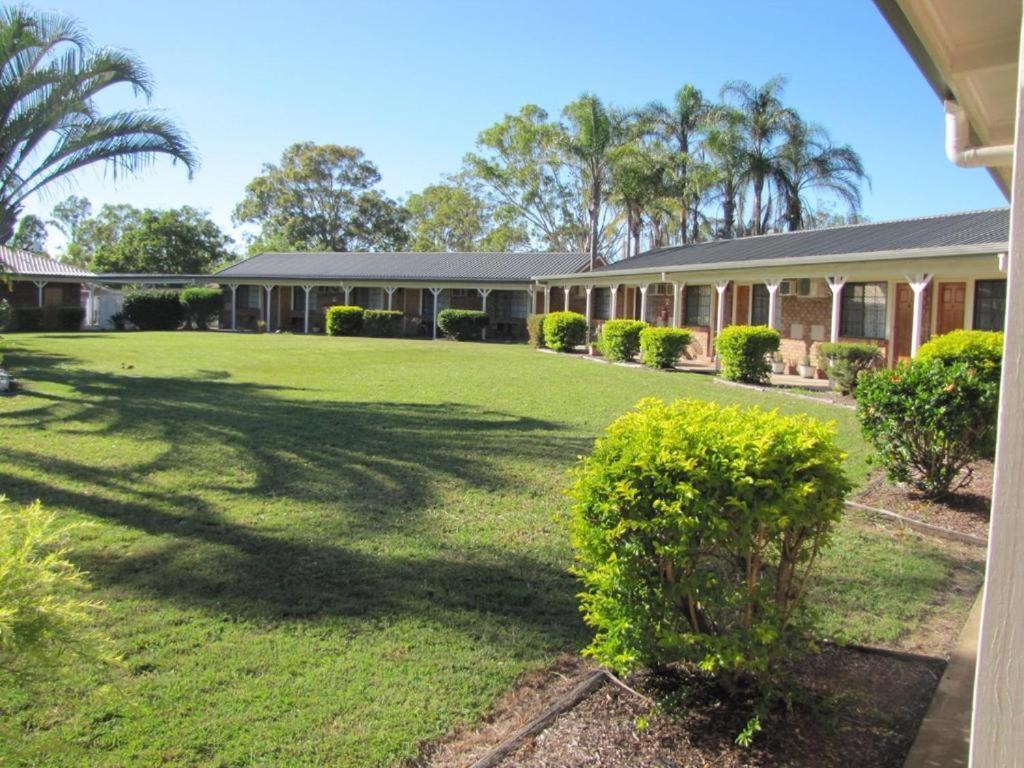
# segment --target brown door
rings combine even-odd
[[[740,325],[747,325],[750,320],[750,294],[751,288],[747,285],[741,285],[737,287],[735,297],[735,313],[736,323]]]
[[[955,283],[940,283],[938,287],[938,307],[936,323],[936,334],[941,335],[956,330],[964,328],[964,323],[966,300],[966,284],[962,282]]]
[[[907,283],[897,283],[895,295],[893,347],[894,351],[894,360],[898,361],[909,358],[911,353],[911,336],[913,316],[913,291]]]

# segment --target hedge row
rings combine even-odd
[[[481,338],[482,332],[489,326],[489,317],[487,313],[480,310],[446,309],[439,312],[437,320],[439,329],[448,337],[460,341]]]
[[[85,317],[85,309],[79,305],[61,305],[59,306],[33,307],[16,307],[10,310],[7,322],[14,330],[28,332],[43,330],[76,331],[80,329]]]

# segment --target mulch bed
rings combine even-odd
[[[871,478],[866,488],[855,500],[862,504],[887,510],[917,520],[958,532],[986,538],[988,534],[994,467],[991,461],[980,461],[972,465],[972,479],[970,484],[958,491],[949,499],[942,502],[927,499],[909,487],[888,483],[883,472],[876,472]]]

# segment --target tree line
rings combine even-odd
[[[399,201],[382,192],[380,171],[358,147],[304,142],[293,144],[246,186],[232,218],[247,234],[238,246],[204,212],[188,207],[144,211],[129,205],[106,205],[94,212],[89,201],[73,195],[55,206],[48,221],[22,213],[26,198],[89,165],[103,164],[117,173],[135,173],[162,156],[184,165],[190,175],[199,165],[187,134],[158,114],[144,109],[104,114],[95,103],[96,95],[123,84],[148,98],[152,80],[140,61],[127,52],[95,47],[74,20],[21,7],[0,10],[0,241],[32,251],[44,251],[50,226],[63,234],[66,244],[59,258],[102,272],[203,272],[237,258],[239,246],[251,253],[269,250],[580,251],[610,261],[656,247],[798,229],[859,220],[862,186],[869,181],[855,149],[835,142],[824,128],[803,118],[784,98],[785,80],[779,76],[759,85],[730,80],[710,99],[693,85],[683,85],[669,102],[620,109],[589,93],[565,106],[556,117],[530,103],[482,131],[459,169]]]

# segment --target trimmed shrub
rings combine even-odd
[[[770,355],[779,350],[780,336],[779,331],[762,326],[735,325],[724,328],[718,335],[715,341],[715,349],[722,365],[722,376],[729,380],[757,384],[767,383],[770,379],[771,371],[771,360]]]
[[[332,336],[354,336],[359,334],[362,328],[364,309],[357,306],[338,305],[329,307],[326,311],[325,316],[326,333]]]
[[[199,287],[190,287],[181,291],[180,300],[184,308],[186,326],[202,330],[207,329],[210,319],[218,313],[223,304],[223,293],[218,289]]]
[[[400,335],[402,326],[403,312],[396,310],[374,310],[368,309],[363,312],[363,333],[372,337],[394,337]]]
[[[855,391],[860,374],[877,364],[882,358],[882,351],[876,344],[853,342],[821,343],[818,352],[819,368],[824,369],[834,387],[844,394],[849,394]]]
[[[634,359],[640,350],[640,334],[648,325],[641,321],[625,319],[614,319],[604,322],[597,344],[598,349],[603,356],[610,360],[621,361],[629,361]]]
[[[573,472],[572,538],[578,564],[575,572],[582,581],[581,610],[596,634],[585,653],[618,671],[682,661],[730,682],[753,681],[773,670],[775,661],[807,646],[810,620],[802,605],[809,576],[842,513],[844,497],[851,487],[843,471],[845,455],[836,447],[834,426],[802,415],[784,416],[756,408],[725,407],[709,402],[686,400],[668,405],[648,398],[610,425],[590,456],[582,459]]]
[[[453,339],[461,341],[480,338],[482,330],[488,326],[490,320],[486,312],[476,310],[444,309],[438,315],[438,327],[445,335]]]
[[[42,307],[15,307],[14,312],[14,320],[13,324],[15,330],[25,332],[31,332],[41,330],[43,323],[44,312]]]
[[[527,326],[529,345],[534,348],[543,348],[545,345],[543,326],[545,314],[530,314],[527,318]]]
[[[124,296],[123,311],[127,319],[140,330],[175,330],[181,325],[184,315],[184,309],[178,291],[165,289],[133,290]]]
[[[689,330],[650,326],[643,329],[640,334],[641,359],[644,365],[655,368],[664,369],[672,368],[689,345],[693,339],[692,334]]]
[[[14,315],[14,311],[10,303],[5,299],[0,299],[0,331],[6,330],[12,323]]]
[[[982,370],[992,371],[998,381],[1001,368],[1004,339],[1003,333],[994,331],[980,331],[956,330],[932,339],[921,346],[918,353],[918,359],[923,361],[936,360],[947,363],[963,362]]]
[[[65,331],[76,331],[80,330],[85,318],[85,310],[83,306],[70,305],[58,307],[56,311],[56,326],[58,330]]]
[[[576,347],[586,343],[587,325],[586,319],[583,315],[573,312],[560,311],[547,314],[544,318],[543,325],[544,342],[547,347],[558,352],[572,352]]]
[[[998,382],[983,371],[964,362],[946,364],[938,360],[917,360],[900,364],[897,368],[869,371],[861,376],[857,388],[857,412],[865,438],[874,446],[890,480],[909,483],[930,497],[942,498],[970,483],[970,463],[991,454],[994,447],[999,391]]]
[[[113,325],[115,330],[120,331],[124,331],[126,328],[126,323],[127,319],[125,313],[122,311],[114,313],[110,316],[110,320]]]

